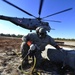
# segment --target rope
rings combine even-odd
[[[23,69],[21,64],[21,70],[22,68],[21,72],[23,72],[25,74],[32,74],[32,73],[34,69],[36,64],[36,59],[34,55],[34,63],[32,67],[31,66],[31,70],[32,71],[28,72],[24,70]],[[22,62],[23,64],[23,62],[26,57],[25,57]]]
[[[28,52],[27,55],[26,55],[21,63],[21,70],[20,71],[25,74],[31,74],[34,70],[36,63],[36,57],[35,56],[33,57],[34,61],[34,63],[32,67],[31,66],[31,70],[32,71],[28,72],[24,70],[23,71],[22,64],[23,62],[29,54],[31,52]],[[21,53],[18,53],[14,51],[17,56],[20,57],[22,56]]]
[[[35,71],[36,59],[35,55],[34,58],[33,56],[34,62],[32,68],[31,66],[31,71],[30,72],[28,71],[23,70],[22,65],[23,62],[29,54],[31,52],[28,52],[27,55],[26,55],[21,63],[21,70],[20,71],[25,74],[29,74],[28,75],[30,74],[34,75]],[[14,51],[17,56],[20,57],[22,56],[21,53],[18,53]],[[39,71],[40,72],[36,71],[37,75],[41,75],[41,72]],[[32,74],[32,73],[33,73],[34,74]]]

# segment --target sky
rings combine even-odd
[[[44,17],[51,14],[64,10],[69,8],[73,8],[72,10],[61,13],[50,17],[46,18],[48,20],[52,20],[61,21],[61,23],[55,22],[54,22],[47,21],[49,24],[51,28],[52,28],[56,30],[52,30],[49,32],[47,33],[54,38],[64,38],[75,39],[75,32],[74,34],[75,30],[75,0],[44,0],[43,6],[42,8],[41,17]],[[38,13],[40,0],[7,0],[10,2],[18,6],[28,12],[32,14],[37,17],[39,16]],[[17,34],[25,35],[31,32],[30,31],[30,30],[25,29],[19,26],[17,26],[14,24],[8,21],[2,20],[0,18],[0,33],[9,34],[14,34],[19,35]],[[15,17],[24,18],[22,17],[27,18],[34,18],[30,16],[25,13],[24,13],[21,11],[13,7],[6,3],[1,0],[0,1],[0,15],[8,16],[13,17]],[[34,32],[36,31],[31,31]]]

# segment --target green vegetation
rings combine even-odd
[[[69,41],[75,41],[75,39],[70,38],[72,39],[62,38],[53,38],[56,40],[60,40],[64,41],[62,40]]]
[[[18,34],[19,35],[11,34],[5,34],[1,33],[0,36],[9,37],[15,37],[20,38],[24,35],[20,35]]]
[[[24,35],[17,34],[19,35],[11,34],[5,34],[1,33],[0,36],[11,37],[15,37],[20,38]],[[75,41],[75,39],[71,39],[61,38],[53,38],[56,40],[60,40],[64,41],[62,40],[71,41]]]

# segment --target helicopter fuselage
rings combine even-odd
[[[0,19],[2,20],[6,20],[11,22],[26,29],[29,29],[31,31],[36,29],[36,28],[41,26],[42,27],[43,27],[49,32],[51,28],[50,27],[48,22],[39,21],[38,19],[27,18],[23,18],[11,17],[0,15]]]

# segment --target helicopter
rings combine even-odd
[[[44,1],[45,0],[40,0],[39,11],[38,10],[39,17],[37,17],[26,11],[17,6],[10,2],[6,0],[1,0],[12,6],[18,9],[28,15],[33,17],[35,18],[22,18],[12,17],[1,15],[0,16],[1,21],[2,20],[6,20],[11,22],[14,23],[14,24],[26,29],[30,30],[30,33],[33,29],[34,30],[38,27],[44,27],[49,33],[51,29],[52,29],[49,24],[48,22],[43,21],[43,19],[48,17],[56,15],[67,11],[72,10],[72,8],[69,8],[55,13],[49,15],[42,18],[40,17],[43,5]],[[50,21],[55,22],[59,22],[60,24],[61,21],[50,20]]]

